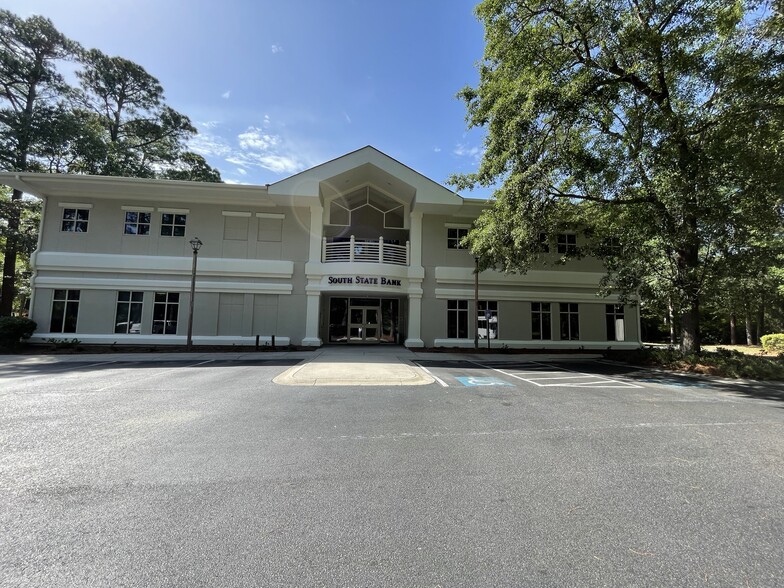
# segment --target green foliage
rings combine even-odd
[[[87,51],[58,31],[49,19],[39,16],[24,19],[0,8],[0,171],[82,173],[139,177],[158,177],[220,182],[220,174],[202,158],[186,150],[187,142],[196,132],[189,119],[166,104],[161,83],[140,66],[122,57],[110,57],[95,49]],[[10,315],[18,290],[16,268],[26,265],[31,246],[37,237],[33,222],[34,212],[29,211],[20,191],[14,189],[9,202],[0,202],[0,238],[2,242],[4,275],[0,297],[0,315]],[[76,72],[79,88],[69,85],[62,73],[63,62],[77,62],[80,68]]]
[[[17,347],[22,340],[27,339],[32,335],[37,327],[36,323],[28,318],[16,317],[0,317],[0,347],[7,349],[13,349]]]
[[[478,172],[452,178],[456,187],[495,186],[494,205],[481,215],[468,239],[471,249],[481,257],[482,266],[522,272],[544,262],[538,243],[541,232],[551,237],[566,228],[581,231],[584,245],[576,256],[590,254],[604,258],[607,269],[604,290],[631,296],[641,289],[667,301],[679,316],[684,349],[699,350],[699,308],[712,282],[729,273],[727,260],[738,254],[750,257],[766,236],[780,234],[784,216],[781,195],[784,176],[781,154],[784,149],[784,64],[768,13],[758,16],[758,2],[715,3],[704,0],[666,0],[656,3],[619,0],[485,0],[476,10],[487,31],[479,85],[460,92],[468,108],[468,125],[487,127],[486,148]],[[612,254],[605,244],[616,238],[624,248],[621,255]]]
[[[766,353],[784,353],[784,334],[780,333],[773,334],[769,334],[761,337],[761,344]]]
[[[773,358],[744,354],[734,350],[719,349],[715,352],[685,353],[673,348],[642,348],[630,351],[614,351],[607,355],[615,359],[635,365],[659,367],[675,371],[705,374],[730,378],[740,378],[762,380],[784,380],[784,357]]]

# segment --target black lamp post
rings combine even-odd
[[[190,351],[192,347],[192,338],[193,318],[195,289],[195,285],[197,262],[197,258],[199,250],[203,244],[198,237],[195,237],[189,241],[193,251],[192,273],[191,278],[190,297],[189,314],[187,336],[187,349]]]
[[[479,335],[478,331],[479,327],[479,311],[478,307],[479,297],[479,256],[474,256],[475,264],[475,269],[474,273],[475,277],[474,284],[474,319],[475,334],[474,341],[474,348],[479,349]]]

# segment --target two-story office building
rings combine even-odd
[[[274,334],[278,343],[311,346],[354,343],[438,347],[472,347],[477,331],[484,346],[519,348],[603,348],[639,346],[638,308],[596,295],[603,265],[590,259],[513,276],[488,270],[479,273],[479,301],[475,304],[475,258],[459,243],[487,201],[462,197],[373,148],[368,146],[270,185],[253,186],[55,174],[0,173],[0,181],[45,200],[38,247],[33,257],[31,317],[39,325],[34,340],[76,338],[86,343],[184,344],[189,316],[193,237],[200,239],[193,311],[193,344],[253,344],[258,334],[266,344]],[[579,245],[575,233],[558,236],[557,249]]]

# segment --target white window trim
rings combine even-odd
[[[64,202],[58,202],[58,206],[62,208],[90,209],[93,209],[93,204],[82,203]]]
[[[228,211],[224,210],[223,212],[222,210],[222,216],[231,217],[243,217],[247,218],[251,217],[251,213],[249,212],[235,211]]]
[[[443,225],[447,228],[467,229],[471,230],[471,224],[451,223],[446,223]]]
[[[132,206],[121,206],[121,211],[138,212],[155,212],[155,207]]]
[[[186,214],[184,215],[190,214],[190,209],[165,208],[158,207],[157,211],[162,213],[177,214]]]
[[[255,214],[256,218],[281,219],[285,219],[285,214],[281,213],[260,213],[258,212]]]

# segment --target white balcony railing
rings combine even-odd
[[[322,259],[323,263],[342,262],[356,262],[379,263],[409,266],[410,252],[410,245],[407,240],[405,246],[387,243],[380,237],[378,241],[356,240],[352,234],[350,241],[334,242],[328,242],[326,236],[322,241]]]

